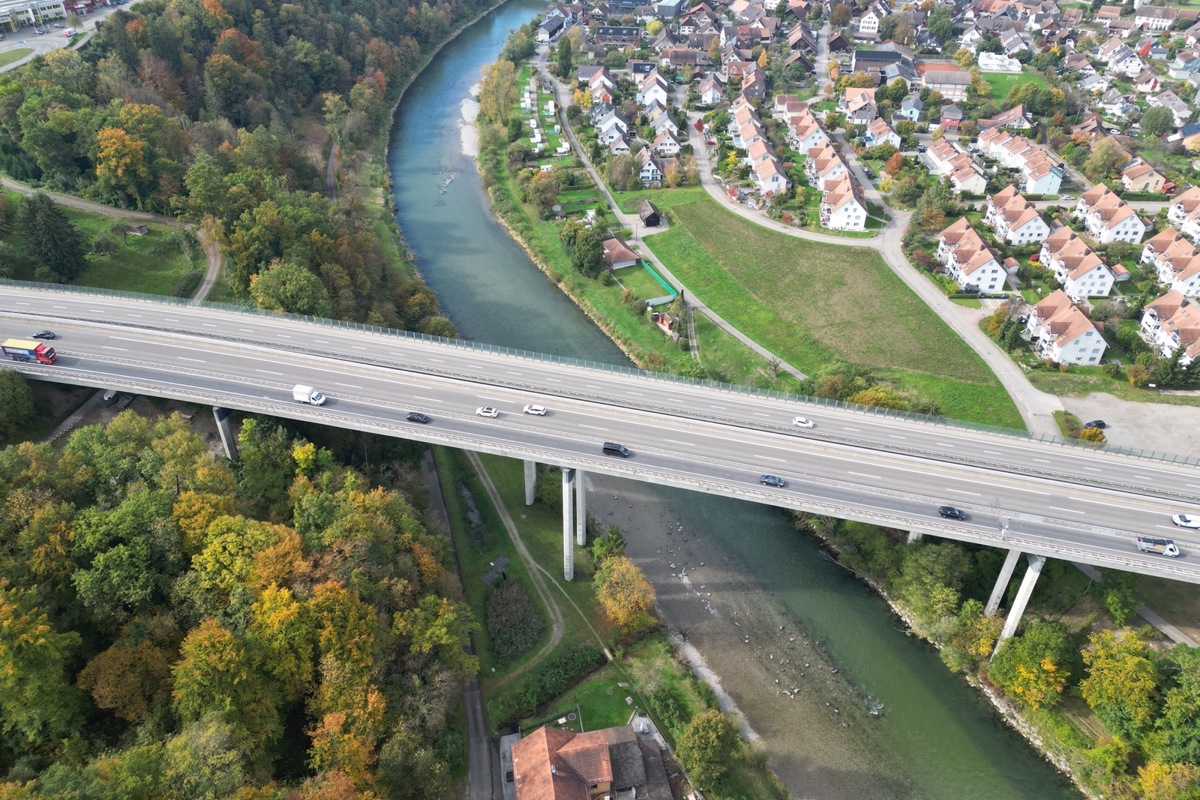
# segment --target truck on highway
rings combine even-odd
[[[323,405],[326,401],[326,397],[320,392],[310,386],[296,385],[293,389],[293,399],[298,402],[308,403],[317,406]]]
[[[1173,558],[1180,556],[1180,551],[1177,545],[1173,540],[1160,538],[1139,536],[1136,541],[1139,551],[1144,552],[1151,552]]]
[[[37,341],[13,339],[9,339],[1,343],[0,347],[5,355],[15,361],[26,362],[37,362],[45,364],[52,364],[56,361],[57,355],[53,347]]]

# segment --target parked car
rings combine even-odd
[[[1172,521],[1176,526],[1196,529],[1200,529],[1200,517],[1192,515],[1180,514],[1176,514],[1171,517]]]
[[[499,410],[493,407],[485,406],[483,407],[477,408],[476,413],[479,416],[489,418],[497,418],[499,415]]]
[[[57,22],[53,24],[53,27],[57,29],[63,29],[66,27],[64,23],[58,22]]]
[[[406,414],[406,419],[409,421],[425,424],[429,423],[432,419],[430,417],[420,412],[413,411]]]
[[[1104,430],[1107,426],[1106,421],[1097,419],[1085,423],[1084,427],[1085,429],[1092,428]]]
[[[937,509],[940,517],[960,521],[967,521],[967,514],[961,510],[951,506],[942,506]]]
[[[547,408],[543,406],[534,404],[528,404],[524,406],[523,413],[538,416],[545,416],[547,412]]]
[[[54,340],[56,338],[56,334],[52,331],[46,329],[42,329],[31,335],[33,339]]]
[[[797,427],[810,429],[815,427],[815,423],[804,417],[798,416],[793,419],[793,426]]]
[[[760,484],[776,488],[783,488],[787,485],[785,480],[777,476],[769,474],[762,474],[759,479]]]

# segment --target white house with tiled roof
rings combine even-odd
[[[940,233],[937,253],[942,260],[946,271],[962,289],[976,289],[983,292],[997,291],[1003,288],[1006,278],[1006,272],[992,251],[964,218],[961,218]]]
[[[982,223],[991,227],[998,239],[1014,246],[1023,245],[1044,241],[1050,233],[1049,227],[1039,212],[1012,184],[989,198]]]
[[[1088,234],[1100,244],[1107,244],[1117,241],[1124,241],[1139,245],[1146,231],[1146,225],[1129,204],[1101,183],[1095,185],[1081,195],[1073,212],[1073,216],[1083,221]]]
[[[1031,308],[1026,328],[1033,350],[1039,357],[1061,364],[1098,365],[1101,361],[1107,345],[1093,323],[1081,310],[1074,306],[1064,291],[1059,289]]]
[[[866,229],[867,208],[858,186],[847,172],[841,172],[837,177],[824,183],[822,201],[819,208],[821,223],[824,227],[836,230],[850,230],[861,231]]]
[[[1042,244],[1039,259],[1042,266],[1052,271],[1070,298],[1101,297],[1109,296],[1116,277],[1108,266],[1087,244],[1084,240],[1068,227],[1063,226],[1051,233]]]
[[[1140,263],[1154,270],[1160,283],[1166,288],[1187,297],[1200,298],[1200,252],[1192,242],[1183,236],[1173,228],[1168,228],[1146,241],[1140,259]]]
[[[1181,366],[1188,367],[1200,356],[1200,305],[1177,292],[1173,291],[1145,305],[1139,329],[1140,336],[1156,350],[1159,356],[1170,359],[1179,348],[1185,348],[1180,360]]]
[[[1191,187],[1173,199],[1168,208],[1168,221],[1182,233],[1194,242],[1200,241],[1200,187]]]
[[[773,156],[756,163],[753,168],[755,186],[763,196],[769,196],[779,192],[787,190],[790,186],[790,182],[779,161]]]
[[[864,135],[864,142],[869,146],[875,147],[887,144],[899,149],[902,142],[901,138],[882,117],[877,117],[870,122]]]

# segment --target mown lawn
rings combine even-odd
[[[672,205],[673,228],[644,242],[690,290],[738,329],[808,374],[816,374],[831,361],[847,361],[891,374],[902,385],[936,401],[947,417],[1023,428],[1012,401],[980,358],[885,265],[875,250],[810,242],[771,231],[728,213],[702,194],[693,202]]]
[[[6,52],[0,53],[0,67],[6,66],[22,59],[34,52],[31,48],[25,47],[23,48],[17,48]]]
[[[1025,83],[1034,82],[1042,88],[1046,88],[1045,80],[1039,75],[1027,72],[1018,74],[1006,73],[982,73],[983,79],[990,85],[992,90],[990,96],[994,102],[999,103],[1005,99],[1014,86]]]

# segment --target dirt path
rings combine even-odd
[[[543,571],[528,551],[509,512],[477,453],[470,451],[464,451],[475,469],[485,490],[502,521],[520,557],[527,567],[539,598],[551,619],[551,633],[548,641],[529,662],[493,684],[493,692],[510,684],[547,656],[561,641],[565,627],[561,610],[545,583]]]

